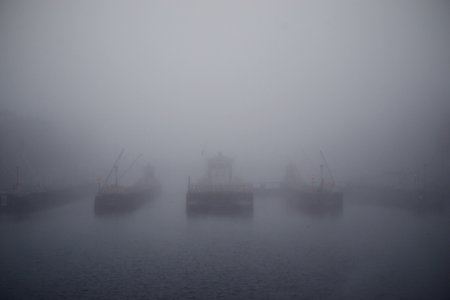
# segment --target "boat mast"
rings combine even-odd
[[[105,180],[105,185],[107,184],[109,179],[113,172],[115,173],[115,184],[117,187],[118,183],[118,163],[123,155],[123,154],[125,150],[126,149],[122,149],[113,166],[111,170]]]
[[[324,155],[321,149],[320,152],[320,153],[327,169],[331,177],[332,181],[332,185],[334,186],[335,182],[332,172]],[[324,166],[321,166],[321,170],[323,167]]]
[[[20,186],[20,167],[18,166],[16,166],[16,179],[15,190],[19,190]]]
[[[428,171],[427,173],[428,167],[426,163],[423,166],[423,190],[425,191],[427,188],[427,179]]]
[[[322,163],[320,166],[320,175],[321,179],[319,187],[319,191],[323,191],[324,187],[324,171],[323,173],[324,169],[323,171],[324,167]]]
[[[114,166],[115,180],[115,186],[118,186],[118,165],[116,165]]]

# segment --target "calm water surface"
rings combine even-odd
[[[168,192],[139,210],[125,215],[95,216],[92,197],[59,208],[22,215],[0,216],[0,291],[2,299],[327,299],[450,299],[450,217],[448,213],[428,213],[347,202],[341,212],[309,212],[287,205],[283,200],[274,198],[256,198],[253,214],[218,214],[188,215],[185,208],[184,192]]]

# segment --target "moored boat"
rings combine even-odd
[[[229,210],[253,210],[253,189],[251,185],[243,182],[233,177],[232,170],[232,159],[224,156],[220,152],[218,155],[209,159],[207,163],[207,170],[205,178],[196,184],[191,184],[189,177],[188,190],[186,196],[186,205],[188,213],[197,211],[220,210],[224,211]]]
[[[11,189],[0,190],[0,212],[10,212],[15,213],[28,212],[55,207],[66,204],[75,200],[82,199],[89,194],[94,192],[95,187],[89,184],[81,184],[70,186],[64,185],[48,187],[40,185],[22,184],[20,177],[20,170],[18,166],[17,169],[16,182]]]
[[[155,179],[153,168],[149,165],[145,166],[143,175],[139,181],[132,185],[119,185],[118,180],[118,163],[123,154],[123,149],[113,167],[110,173],[107,177],[104,185],[99,187],[98,193],[95,197],[95,213],[121,212],[125,212],[137,209],[150,200],[160,192],[160,183]],[[110,185],[107,184],[108,180],[113,172],[115,175],[115,183]]]
[[[320,152],[331,178],[331,182],[327,183],[324,176],[324,165],[320,164],[320,182],[318,186],[313,184],[309,185],[299,179],[298,172],[294,165],[289,165],[287,168],[283,188],[285,194],[290,203],[300,208],[310,211],[319,211],[342,210],[343,204],[343,192],[336,189],[333,176],[326,160],[322,152]]]

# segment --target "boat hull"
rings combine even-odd
[[[96,214],[108,213],[113,212],[127,212],[135,210],[139,208],[152,199],[158,192],[158,188],[142,188],[144,189],[131,190],[116,192],[110,192],[98,193],[95,198],[95,204],[94,206]]]
[[[60,206],[82,198],[93,192],[93,186],[81,186],[72,188],[51,190],[47,191],[23,192],[0,192],[0,212],[26,212],[50,208]]]
[[[189,216],[198,215],[203,215],[207,214],[216,215],[251,215],[253,211],[253,193],[250,191],[189,191],[186,195],[186,210]]]
[[[339,192],[323,191],[316,191],[292,190],[287,192],[287,198],[290,205],[306,212],[312,213],[316,213],[337,212],[342,211],[343,207],[343,194]]]

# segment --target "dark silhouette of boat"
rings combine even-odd
[[[253,191],[252,186],[234,178],[232,172],[232,159],[224,156],[220,152],[218,155],[209,159],[207,163],[207,170],[205,178],[198,183],[191,184],[189,176],[188,189],[186,196],[186,208],[188,213],[223,212],[230,211],[235,213],[238,211],[253,211]]]
[[[155,179],[153,168],[149,165],[145,166],[143,175],[139,181],[132,185],[119,185],[118,180],[118,164],[125,150],[122,150],[115,162],[111,171],[107,177],[103,186],[99,186],[99,190],[95,198],[95,214],[110,213],[116,213],[133,211],[139,208],[157,195],[161,190],[160,183]],[[110,185],[107,184],[108,180],[113,173],[115,174],[115,183]],[[135,162],[139,157],[132,163],[132,167]]]
[[[310,189],[304,188],[297,190],[290,190],[288,195],[288,199],[294,202],[299,208],[312,212],[316,211],[317,212],[323,210],[327,211],[334,210],[342,210],[343,206],[343,194],[339,191],[315,189],[313,188]]]
[[[325,211],[342,210],[343,206],[343,193],[335,188],[333,175],[321,150],[320,152],[323,160],[331,178],[331,182],[327,184],[324,177],[324,165],[320,164],[320,182],[318,186],[308,185],[299,179],[297,168],[291,164],[287,166],[285,178],[282,187],[283,193],[291,204],[306,211],[315,212]]]
[[[63,205],[82,198],[94,192],[95,186],[89,184],[69,186],[55,187],[51,188],[42,186],[36,186],[32,187],[23,185],[20,178],[20,168],[16,167],[16,181],[11,189],[0,191],[0,212],[10,212],[15,213],[28,212],[55,207]]]

